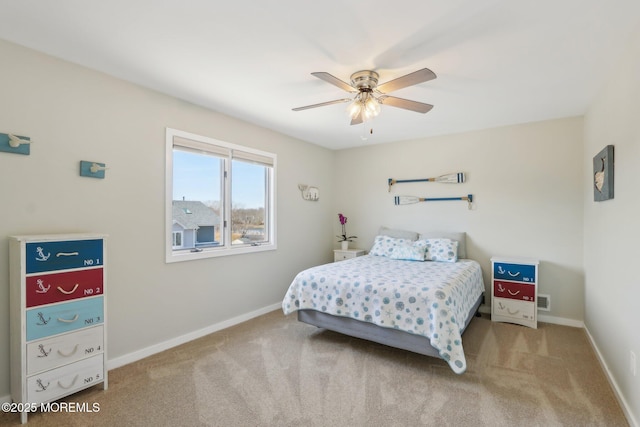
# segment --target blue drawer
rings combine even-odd
[[[52,241],[26,243],[26,274],[48,271],[86,267],[103,265],[103,239],[94,239],[92,240]]]
[[[26,311],[26,338],[28,342],[37,339],[103,323],[104,319],[104,314],[103,297],[97,297],[93,298],[86,298],[66,303],[54,305],[37,307]]]
[[[493,268],[494,279],[498,279],[530,283],[535,282],[535,276],[536,266],[534,265],[505,263],[495,262]]]

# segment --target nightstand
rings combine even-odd
[[[334,250],[334,262],[345,260],[365,255],[365,249],[360,249],[355,248],[351,249],[344,250],[338,249]]]
[[[513,323],[537,329],[537,298],[538,276],[538,260],[519,258],[504,258],[492,257],[492,264],[492,321]]]

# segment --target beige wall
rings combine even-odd
[[[614,64],[613,71],[601,93],[594,101],[585,118],[584,178],[583,183],[585,220],[584,225],[584,261],[586,276],[585,323],[622,395],[633,414],[636,426],[640,424],[640,281],[637,271],[638,253],[637,247],[640,236],[640,200],[638,193],[640,162],[640,43],[640,31],[627,46],[626,53],[620,63]],[[614,145],[615,169],[615,199],[602,202],[593,202],[592,167],[592,158],[608,144]],[[634,378],[630,372],[630,351],[636,353],[637,373]]]
[[[383,225],[417,231],[438,230],[466,231],[468,235],[468,256],[479,261],[483,267],[488,305],[490,301],[490,258],[497,255],[506,256],[533,257],[540,260],[539,292],[551,295],[551,312],[540,312],[561,323],[581,324],[583,317],[582,222],[583,197],[582,118],[569,118],[393,144],[367,146],[338,152],[335,167],[338,190],[335,202],[336,210],[349,217],[349,232],[359,236],[356,244],[366,248],[370,248],[378,226]],[[467,182],[463,184],[413,183],[397,184],[388,192],[387,179],[427,178],[458,171],[467,173]],[[401,206],[393,205],[393,195],[408,195],[424,197],[454,197],[472,194],[475,202],[471,211],[463,201],[428,202]]]
[[[218,323],[279,303],[295,273],[304,268],[331,260],[333,211],[331,201],[333,151],[293,139],[38,53],[0,41],[1,70],[0,75],[0,132],[30,136],[34,142],[29,156],[0,153],[1,209],[0,234],[0,398],[9,394],[8,235],[90,231],[109,233],[108,305],[109,325],[108,330],[109,360],[114,359]],[[276,153],[278,157],[277,184],[277,209],[278,250],[274,251],[170,264],[164,262],[164,213],[165,127],[175,128]],[[80,159],[107,163],[106,180],[78,177]],[[322,189],[319,202],[308,202],[301,199],[298,183],[314,185]]]

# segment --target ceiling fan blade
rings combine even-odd
[[[353,92],[354,94],[358,90],[347,83],[326,72],[313,72],[312,75],[338,87],[348,92]]]
[[[301,107],[294,108],[291,110],[295,111],[299,111],[314,108],[325,106],[342,103],[348,102],[352,101],[352,99],[346,98],[343,99],[335,100],[321,103],[317,104],[309,105]]]
[[[433,107],[433,105],[405,99],[391,96],[384,95],[378,98],[378,101],[382,104],[413,111],[421,113],[426,113],[430,111]]]
[[[434,72],[427,68],[422,69],[414,72],[379,85],[377,86],[377,90],[383,93],[387,93],[434,79],[437,77]]]

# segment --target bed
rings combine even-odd
[[[462,334],[476,313],[483,300],[484,286],[480,265],[476,261],[466,258],[466,233],[437,233],[423,234],[387,229],[382,227],[369,254],[351,259],[309,268],[297,274],[283,299],[282,308],[286,315],[297,312],[298,320],[315,326],[425,355],[444,359],[455,373],[462,374],[466,369],[466,361],[462,344]],[[433,253],[442,253],[442,242],[449,242],[443,258]],[[418,257],[424,245],[423,260]],[[384,240],[383,246],[377,244]]]

